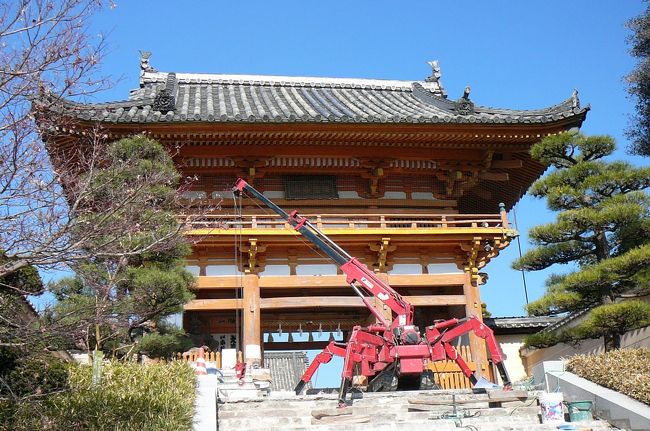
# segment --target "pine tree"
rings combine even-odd
[[[650,292],[650,227],[649,208],[650,198],[644,190],[650,185],[650,168],[639,168],[622,161],[604,161],[615,149],[614,139],[608,136],[586,136],[575,133],[564,133],[545,138],[531,149],[532,157],[555,169],[531,186],[530,194],[538,198],[546,198],[548,208],[558,212],[555,222],[534,227],[529,233],[532,243],[536,246],[512,264],[514,268],[530,271],[542,270],[557,264],[575,263],[579,269],[573,273],[562,275],[552,275],[547,281],[547,292],[543,297],[530,303],[527,308],[530,315],[545,315],[565,313],[594,308],[588,318],[578,326],[558,334],[543,334],[528,340],[529,345],[545,346],[561,341],[571,341],[604,336],[607,348],[619,347],[621,335],[627,331],[650,323],[650,308],[633,301],[616,304],[623,294],[640,295]],[[602,325],[604,315],[618,325]]]
[[[179,175],[167,151],[158,143],[140,135],[115,142],[108,147],[110,162],[91,178],[97,183],[79,210],[79,217],[85,217],[88,221],[79,225],[93,225],[97,218],[129,232],[112,245],[110,253],[97,255],[74,266],[76,275],[59,281],[49,287],[59,301],[48,316],[49,320],[76,324],[77,330],[70,334],[74,343],[89,350],[101,350],[113,356],[123,356],[137,351],[137,342],[141,336],[163,327],[165,318],[181,311],[183,306],[192,296],[190,289],[195,279],[184,267],[184,259],[190,250],[189,245],[179,236],[169,235],[181,229],[175,212],[178,197]],[[146,197],[121,206],[120,210],[107,214],[101,210],[109,200],[118,199],[125,189],[140,188],[140,195]],[[98,236],[92,241],[105,244],[107,238],[103,236]],[[182,240],[160,242],[155,239],[168,237]],[[84,228],[80,228],[76,235],[85,236]]]
[[[626,77],[629,84],[628,91],[636,102],[635,111],[631,124],[627,132],[632,141],[630,149],[633,153],[650,157],[650,6],[647,6],[645,11],[640,15],[630,20],[627,25],[633,32],[629,39],[631,55],[637,59],[637,63],[633,71]]]

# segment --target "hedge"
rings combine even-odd
[[[650,349],[645,348],[625,349],[616,350],[597,355],[581,355],[570,358],[567,365],[568,369],[578,375],[593,382],[617,391],[650,405]]]
[[[162,431],[191,430],[192,426],[195,385],[194,373],[188,365],[178,362],[145,365],[114,362],[103,365],[101,384],[96,387],[91,386],[92,370],[89,366],[68,364],[68,381],[69,389],[49,395],[38,400],[19,404],[15,408],[12,420],[4,425],[0,425],[0,429],[21,431],[25,430],[93,430],[100,431],[141,430]]]

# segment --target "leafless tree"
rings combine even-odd
[[[106,44],[102,38],[89,37],[88,22],[93,13],[103,6],[102,0],[0,0],[0,248],[7,259],[0,267],[0,277],[30,264],[51,265],[65,259],[67,215],[63,193],[40,138],[32,110],[32,102],[46,93],[56,97],[76,97],[90,94],[106,87],[108,80],[96,74]]]
[[[92,229],[88,229],[88,212],[97,210],[88,206],[88,196],[96,195],[94,173],[105,161],[105,143],[99,127],[86,131],[85,136],[69,148],[47,148],[40,136],[66,124],[65,117],[56,115],[55,104],[63,98],[79,99],[106,88],[110,81],[98,75],[98,66],[105,48],[105,40],[88,34],[88,22],[93,13],[105,6],[106,0],[0,0],[0,258],[0,282],[4,276],[26,266],[53,267],[116,252],[137,254],[174,239],[166,235],[157,238],[154,231],[149,242],[137,249],[125,250],[114,245],[140,227],[128,225],[128,214],[123,215],[124,225],[117,227],[111,215],[138,201],[151,183],[160,179],[149,178],[118,191],[103,211],[107,217],[94,217]],[[19,290],[21,288],[0,284],[0,288]],[[84,231],[82,237],[74,233]]]

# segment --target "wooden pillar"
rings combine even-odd
[[[243,276],[243,308],[242,312],[243,318],[243,345],[245,362],[250,365],[255,364],[261,364],[261,327],[260,304],[260,299],[259,276],[256,274],[247,274]]]
[[[374,300],[375,305],[382,315],[383,317],[389,324],[392,323],[393,318],[392,315],[392,310],[387,306],[380,300],[375,295]],[[378,273],[377,276],[384,283],[388,284],[388,274],[384,273]],[[375,323],[379,323],[377,318]]]
[[[206,276],[207,274],[208,259],[205,257],[199,257],[198,261],[199,271],[199,276]]]
[[[465,279],[463,287],[466,303],[466,317],[477,316],[482,322],[482,313],[480,295],[478,284],[478,280],[474,278],[471,270],[465,272]],[[488,362],[485,341],[470,332],[469,340],[472,359],[477,365],[477,377],[482,376],[482,367],[487,366]]]

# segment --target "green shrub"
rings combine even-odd
[[[182,352],[187,350],[193,346],[191,339],[181,330],[177,330],[166,333],[152,333],[144,335],[139,342],[139,351],[148,356],[154,358],[170,358],[177,352]]]
[[[556,344],[560,341],[559,337],[556,333],[552,332],[546,332],[542,331],[526,336],[524,340],[524,347],[533,348],[543,348],[551,346]]]
[[[650,405],[650,349],[646,348],[638,349],[624,349],[616,350],[597,355],[583,355],[572,357],[567,364],[568,369],[578,375],[593,382],[617,391]]]
[[[68,387],[68,371],[65,363],[49,354],[44,354],[40,356],[24,356],[24,352],[7,348],[0,348],[0,430],[10,430],[19,429],[16,421],[24,414],[33,414],[41,410],[41,404],[50,394],[65,391]]]
[[[192,426],[195,379],[192,369],[187,365],[179,362],[156,364],[144,366],[139,364],[114,362],[103,365],[101,384],[96,387],[91,386],[92,371],[91,367],[69,363],[69,390],[46,397],[41,403],[39,414],[34,414],[33,410],[19,409],[16,414],[13,428],[5,428],[19,431],[26,430],[79,430],[112,431],[140,429],[150,431],[162,431],[191,430]]]

